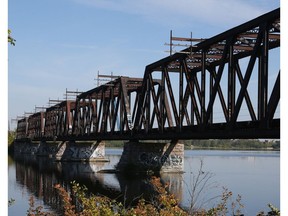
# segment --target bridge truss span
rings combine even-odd
[[[280,92],[280,71],[279,62],[274,61],[279,58],[280,36],[280,10],[278,9],[197,44],[180,52],[151,64],[146,67],[140,103],[136,119],[136,129],[140,132],[145,131],[147,135],[155,131],[167,138],[173,135],[184,138],[249,138],[266,137],[280,138],[280,119],[279,114]],[[161,78],[160,94],[155,97],[155,92],[149,83],[155,77]],[[149,109],[148,103],[153,103]]]
[[[64,101],[46,109],[46,111],[37,113],[18,121],[17,132],[17,139],[28,138],[34,140],[152,140],[184,139],[263,138],[280,138],[280,60],[280,8],[259,17],[199,43],[172,55],[146,66],[143,79],[138,78],[120,77],[105,84],[77,95],[76,99]]]
[[[76,98],[76,107],[72,134],[82,139],[93,137],[97,138],[102,137],[113,136],[114,134],[121,135],[132,130],[134,126],[134,117],[137,109],[139,98],[139,93],[142,86],[143,79],[137,78],[121,77],[89,91],[83,93]],[[157,85],[157,80],[153,80],[154,85]]]

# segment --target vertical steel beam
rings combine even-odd
[[[97,118],[96,129],[96,133],[99,133],[101,129],[101,122],[100,122],[102,111],[103,107],[102,109],[103,103],[103,91],[101,92],[99,92],[99,94],[101,94],[100,102],[98,110]],[[97,94],[98,96],[98,92]]]
[[[147,134],[149,131],[150,126],[151,128],[154,126],[149,124],[154,124],[150,121],[151,117],[151,113],[150,109],[151,105],[151,88],[152,82],[151,84],[149,77],[151,76],[152,78],[152,73],[151,75],[150,71],[147,77],[146,84],[146,98],[145,105],[146,115],[144,121],[144,127]]]
[[[89,119],[88,126],[88,134],[92,133],[93,131],[93,109],[94,111],[93,106],[93,101],[91,93],[88,98],[89,98],[89,112],[88,110],[89,114],[88,119]]]
[[[201,65],[201,97],[200,101],[201,109],[201,125],[204,124],[205,119],[206,115],[206,111],[205,104],[206,106],[205,100],[206,82],[206,50],[202,50]]]
[[[65,102],[67,103],[66,108],[66,125],[67,129],[66,134],[68,135],[70,133],[70,129],[72,129],[72,124],[71,119],[72,121],[71,116],[71,104],[72,102],[70,101]]]
[[[126,124],[127,130],[130,130],[129,125],[129,121],[128,123],[129,118],[131,118],[130,100],[130,99],[128,95],[126,84],[127,84],[127,80],[128,79],[120,77],[122,78],[120,78],[121,86],[121,91],[123,96],[124,114],[124,119]]]
[[[117,101],[115,106],[115,110],[112,122],[112,126],[111,131],[114,132],[115,130],[117,118],[119,106],[120,104],[120,97],[118,93],[117,97]],[[119,127],[118,129],[120,129]]]
[[[120,133],[121,135],[124,131],[124,107],[123,100],[124,102],[123,97],[123,92],[119,90],[119,94],[120,108]]]
[[[77,135],[78,133],[78,117],[77,119],[78,114],[79,104],[79,100],[80,100],[78,96],[77,95],[75,105],[75,109],[73,118],[72,133],[73,135]]]
[[[103,110],[102,121],[103,127],[102,132],[105,133],[107,132],[108,126],[108,119],[109,111],[110,105],[109,107],[110,102],[109,98],[104,96]],[[107,95],[105,94],[107,90],[107,89],[104,90],[104,95]]]
[[[41,112],[41,138],[44,134],[44,130],[45,124],[44,125],[45,121],[45,112]]]
[[[233,45],[234,41],[233,38],[231,38],[227,41],[229,45],[229,53],[228,72],[228,122],[230,122],[235,108],[235,79],[234,54],[233,55],[234,50]]]
[[[95,100],[94,113],[93,126],[94,124],[93,129],[93,133],[97,133],[98,131],[98,117],[99,119],[98,112],[98,108],[99,110],[98,105],[99,102],[98,97],[98,93],[95,93]]]
[[[163,133],[164,129],[165,120],[164,113],[165,97],[165,84],[166,74],[164,70],[165,70],[167,70],[167,66],[164,66],[164,69],[161,74],[161,83],[160,87],[161,91],[160,98],[160,117],[161,115],[160,122],[161,122],[160,126],[159,130],[160,128],[160,133]]]
[[[209,86],[210,84],[209,93],[209,100],[213,99],[212,98],[213,86],[214,81],[213,83],[214,77],[213,79],[213,74],[214,73],[210,72],[210,78],[209,82],[210,80]],[[208,124],[212,124],[213,122],[213,108],[212,108],[210,116],[208,120]]]
[[[269,39],[269,30],[267,24],[266,24],[263,30],[263,40],[262,47],[259,58],[258,79],[258,120],[262,121],[265,119],[267,110],[267,106],[268,100],[267,102],[268,95],[267,97],[268,87],[268,69]]]
[[[113,121],[115,113],[116,113],[115,110],[115,103],[114,90],[115,86],[114,86],[110,88],[110,108],[111,112],[110,113],[111,115],[109,119],[110,119],[110,130],[113,131],[114,131],[113,125]]]
[[[181,63],[180,67],[179,80],[179,122],[178,129],[180,133],[182,131],[183,117],[183,66]]]

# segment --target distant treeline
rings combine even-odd
[[[279,150],[280,148],[280,141],[278,140],[269,140],[247,139],[232,139],[234,140],[228,139],[210,139],[208,140],[182,140],[186,149],[198,148],[225,149],[270,149]],[[122,148],[124,144],[124,141],[106,141],[106,147],[120,147]]]
[[[124,141],[118,140],[112,140],[108,141],[105,141],[105,147],[108,147],[121,148],[124,146]]]
[[[8,131],[8,146],[10,146],[13,142],[16,137],[16,132],[14,131]]]
[[[280,149],[280,141],[278,140],[268,140],[248,139],[232,139],[234,140],[228,139],[210,139],[208,140],[184,140],[185,147],[188,148],[207,148],[228,149],[272,149],[270,148],[276,149]]]

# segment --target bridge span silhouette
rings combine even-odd
[[[202,40],[198,43],[183,50],[146,66],[143,78],[119,77],[93,89],[78,94],[74,100],[66,100],[58,103],[40,112],[35,113],[18,121],[16,141],[86,141],[123,140],[137,141],[144,140],[215,139],[268,138],[280,138],[280,68],[279,64],[280,52],[280,8],[272,11],[208,39]]]
[[[280,9],[276,9],[257,18],[201,42],[188,48],[146,66],[143,78],[120,77],[105,84],[80,94],[73,100],[64,101],[48,108],[44,111],[35,113],[18,121],[17,130],[17,139],[48,140],[141,140],[228,138],[280,138],[280,117],[275,114],[280,102],[280,68],[275,70],[274,66],[279,67],[279,51],[276,55],[276,64],[273,50],[280,47]],[[271,80],[272,75],[275,79]]]

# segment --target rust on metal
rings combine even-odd
[[[210,139],[227,138],[231,139],[240,138],[280,138],[280,118],[275,114],[280,102],[280,67],[277,71],[275,82],[270,81],[268,60],[273,54],[272,50],[280,47],[280,9],[277,9],[206,40],[189,38],[170,37],[174,40],[193,42],[200,42],[146,66],[143,79],[139,78],[121,77],[115,76],[113,80],[85,92],[77,92],[75,100],[48,100],[53,106],[17,121],[17,139],[50,140],[117,140],[139,139]],[[244,106],[248,110],[246,119],[241,119],[240,113]],[[256,76],[253,90],[248,88],[252,76]],[[217,111],[222,115],[222,120],[217,120]],[[241,63],[243,58],[247,61]]]

